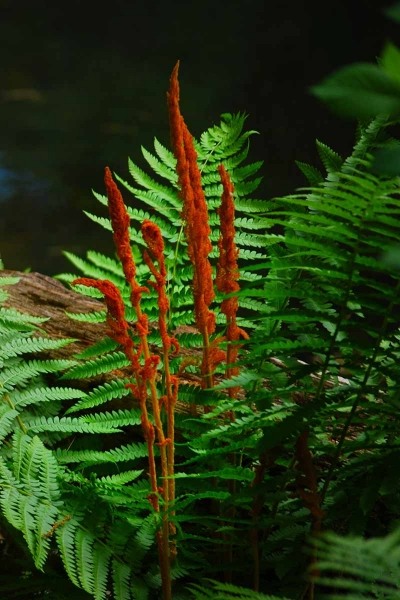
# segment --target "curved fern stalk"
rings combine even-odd
[[[153,413],[156,420],[157,437],[159,441],[161,456],[162,474],[166,483],[162,492],[164,500],[162,524],[162,531],[157,532],[160,565],[164,598],[168,600],[171,596],[169,530],[168,513],[167,513],[169,497],[168,482],[168,468],[165,438],[161,422],[158,395],[155,384],[155,368],[158,361],[153,361],[149,351],[147,339],[147,319],[140,309],[140,296],[142,290],[135,280],[135,267],[130,253],[123,255],[125,273],[131,275],[131,292],[135,308],[137,308],[138,325],[141,329],[140,339],[141,344],[138,350],[134,350],[134,344],[128,332],[129,328],[125,319],[124,304],[117,288],[109,281],[97,281],[85,278],[77,279],[74,283],[98,289],[104,294],[108,313],[108,323],[110,330],[110,335],[121,345],[128,360],[136,382],[127,384],[135,396],[138,396],[141,413],[142,430],[147,444],[150,482],[152,492],[149,499],[156,513],[160,512],[158,496],[160,490],[158,485],[154,449],[155,434],[154,427],[150,420],[147,405],[147,387],[149,383],[153,405]],[[140,366],[139,357],[144,350],[145,360],[144,366]],[[117,237],[117,243],[120,244],[120,238]],[[121,220],[116,224],[121,226]],[[154,415],[154,409],[159,412]],[[126,230],[121,230],[124,235]]]
[[[155,379],[158,356],[151,354],[148,341],[148,319],[140,307],[141,294],[148,289],[136,283],[136,267],[130,247],[129,228],[129,218],[119,190],[112,179],[110,171],[106,169],[105,180],[109,202],[109,208],[117,253],[120,259],[126,280],[130,287],[130,296],[132,307],[136,311],[137,327],[140,342],[138,350],[134,350],[134,344],[128,333],[128,326],[125,319],[124,304],[117,288],[109,281],[96,281],[84,278],[77,279],[75,283],[99,289],[104,294],[108,311],[108,322],[112,338],[121,345],[128,360],[136,383],[128,385],[134,394],[138,396],[142,417],[142,428],[148,447],[150,480],[152,492],[150,500],[155,511],[160,512],[158,496],[159,490],[154,452],[155,431],[153,425],[150,421],[147,406],[147,387],[149,387],[156,433],[161,457],[161,471],[163,479],[163,488],[162,531],[157,533],[163,590],[163,597],[167,600],[171,597],[170,558],[169,531],[170,527],[168,513],[170,503],[174,500],[170,485],[169,477],[173,474],[173,453],[167,453],[166,446],[171,443],[171,439],[165,437],[161,416],[160,404]],[[160,316],[162,338],[165,351],[165,361],[168,369],[168,352],[173,339],[168,336],[165,320],[165,316],[168,309],[165,292],[165,269],[163,261],[163,246],[161,234],[156,225],[146,221],[142,226],[144,238],[151,252],[156,258],[159,264],[160,271],[156,270],[150,256],[146,254],[146,261],[156,279],[155,285],[158,290],[162,312]],[[172,413],[174,409],[173,402],[177,395],[172,390],[171,378],[168,370],[167,384],[168,388],[168,410]],[[143,352],[144,366],[140,366],[140,357]],[[169,426],[174,422],[170,417]]]
[[[167,445],[167,474],[168,480],[167,484],[168,504],[167,508],[174,505],[175,499],[174,465],[175,459],[175,410],[178,394],[179,378],[171,373],[170,358],[171,347],[175,356],[179,351],[179,344],[176,338],[169,335],[167,324],[167,317],[170,306],[166,290],[167,273],[164,256],[164,242],[159,227],[153,222],[146,220],[142,224],[142,234],[148,249],[144,254],[144,260],[154,278],[149,284],[154,288],[157,294],[158,314],[158,326],[162,344],[164,384],[166,393],[163,400],[166,405],[167,417],[167,436],[163,443]],[[174,543],[170,548],[171,559],[176,556],[176,548]],[[168,526],[172,535],[177,533],[173,523],[169,522]],[[170,517],[174,516],[173,510]]]

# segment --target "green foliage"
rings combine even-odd
[[[221,600],[278,600],[278,596],[265,595],[249,589],[229,584],[222,584],[222,583],[210,580],[207,586],[203,584],[202,586],[198,585],[192,587],[193,597],[196,600],[206,600],[208,599]],[[284,598],[280,597],[282,600],[286,600]]]
[[[373,65],[368,63],[357,63],[342,68],[325,79],[321,84],[312,87],[312,92],[331,107],[333,111],[348,117],[356,117],[365,120],[382,113],[395,117],[400,114],[400,83],[397,78],[393,76],[391,67],[389,71],[385,67],[388,49],[387,48],[382,57],[382,66]],[[396,50],[400,60],[400,51]]]
[[[330,590],[328,597],[332,599],[355,600],[361,600],[365,598],[397,598],[400,594],[400,560],[399,529],[384,537],[366,540],[360,537],[341,537],[332,533],[326,534],[314,540],[313,544],[318,553],[318,561],[316,565],[319,573],[316,577],[316,581]]]
[[[355,63],[341,68],[328,76],[319,84],[313,86],[310,91],[317,97],[323,101],[334,111],[343,116],[360,120],[369,120],[381,114],[395,119],[399,117],[400,111],[400,49],[391,42],[387,42],[376,64],[364,63]],[[384,11],[387,17],[399,22],[399,4],[395,4]]]

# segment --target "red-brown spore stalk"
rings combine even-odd
[[[241,338],[248,338],[247,333],[237,325],[238,298],[234,294],[240,290],[239,283],[238,250],[235,243],[235,210],[233,194],[234,187],[229,175],[222,163],[218,168],[223,188],[220,207],[218,211],[220,219],[220,237],[218,242],[219,258],[217,266],[216,285],[218,291],[225,295],[231,295],[222,301],[221,310],[226,316],[227,327],[226,338],[228,342],[227,355],[227,374],[228,378],[239,373],[238,368],[232,365],[237,361],[239,346],[237,342]],[[228,393],[232,396],[236,395],[238,389],[230,388]]]
[[[209,309],[214,296],[212,268],[208,257],[212,249],[210,238],[211,231],[209,226],[208,211],[202,184],[193,137],[189,131],[180,112],[179,101],[178,62],[172,72],[169,91],[167,95],[169,112],[172,148],[177,161],[177,170],[180,193],[183,203],[183,209],[182,214],[185,225],[185,234],[188,246],[188,254],[193,266],[194,273],[193,282],[194,307],[196,324],[203,337],[204,350],[201,371],[206,385],[212,386],[212,368],[209,349],[209,337],[215,330],[215,314]]]

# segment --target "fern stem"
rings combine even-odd
[[[160,449],[160,455],[162,482],[161,494],[163,498],[162,517],[162,535],[160,559],[160,565],[162,577],[163,595],[163,600],[169,600],[171,596],[170,560],[169,537],[169,521],[168,517],[169,499],[169,473],[166,446],[169,443],[165,437],[161,417],[160,406],[156,383],[156,375],[154,369],[149,372],[150,377],[146,377],[150,390],[150,394],[152,405],[152,410],[157,438],[157,444]],[[146,330],[139,327],[139,334],[145,362],[145,365],[151,363],[152,356],[150,352]],[[143,314],[139,302],[134,305],[138,323],[143,323]]]
[[[17,415],[16,419],[21,430],[25,435],[28,431],[27,427],[26,427],[21,418],[20,415]],[[15,406],[11,400],[9,394],[5,394],[5,399],[7,403],[10,407],[11,409],[15,409]]]

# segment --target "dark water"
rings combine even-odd
[[[115,0],[104,7],[95,2],[0,1],[0,42],[1,52],[0,109],[0,254],[7,268],[36,270],[52,275],[70,268],[61,250],[68,250],[83,255],[87,247],[112,253],[111,237],[85,217],[83,210],[100,212],[90,190],[103,191],[102,175],[105,164],[128,180],[127,156],[141,164],[140,145],[151,148],[154,135],[167,145],[169,138],[165,97],[170,73],[177,59],[181,61],[180,73],[182,109],[189,127],[196,136],[219,119],[220,113],[242,111],[249,113],[248,126],[261,132],[253,141],[252,158],[265,160],[263,184],[258,197],[268,197],[289,192],[304,182],[293,161],[318,162],[313,140],[317,137],[344,153],[351,150],[354,126],[330,114],[307,90],[340,65],[359,60],[374,62],[388,36],[394,40],[398,32],[383,16],[378,2],[344,0],[333,2],[267,0],[140,2]]]

